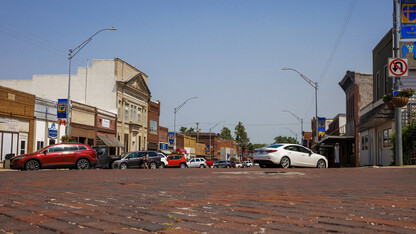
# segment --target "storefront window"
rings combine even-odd
[[[388,147],[392,146],[392,144],[390,138],[392,133],[392,129],[385,129],[383,132],[384,137],[383,141],[383,145],[384,147]]]
[[[37,141],[37,150],[39,150],[43,148],[44,146],[44,142],[42,141]]]

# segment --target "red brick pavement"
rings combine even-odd
[[[153,232],[162,233],[268,233],[341,232],[356,233],[369,232],[416,233],[416,168],[352,168],[330,169],[262,169],[258,168],[228,169],[201,169],[116,170],[49,170],[33,172],[24,171],[0,172],[0,233],[51,233],[55,232],[72,233],[100,233],[104,232],[119,233]]]

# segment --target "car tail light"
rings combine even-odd
[[[268,150],[265,152],[270,153],[277,152],[277,150]]]

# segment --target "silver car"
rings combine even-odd
[[[209,168],[209,167],[204,158],[193,158],[188,161],[188,167],[191,168]]]
[[[309,149],[300,145],[296,144],[275,144],[262,148],[256,149],[254,156],[254,163],[258,163],[260,167],[265,167],[274,166],[278,165],[283,168],[288,168],[292,166],[297,167],[307,167],[328,168],[328,162],[325,156],[315,153]]]

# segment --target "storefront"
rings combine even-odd
[[[72,101],[71,121],[70,126],[71,124],[71,132],[70,136],[77,142],[91,146],[95,145],[96,132],[95,129],[95,108],[90,106]]]

